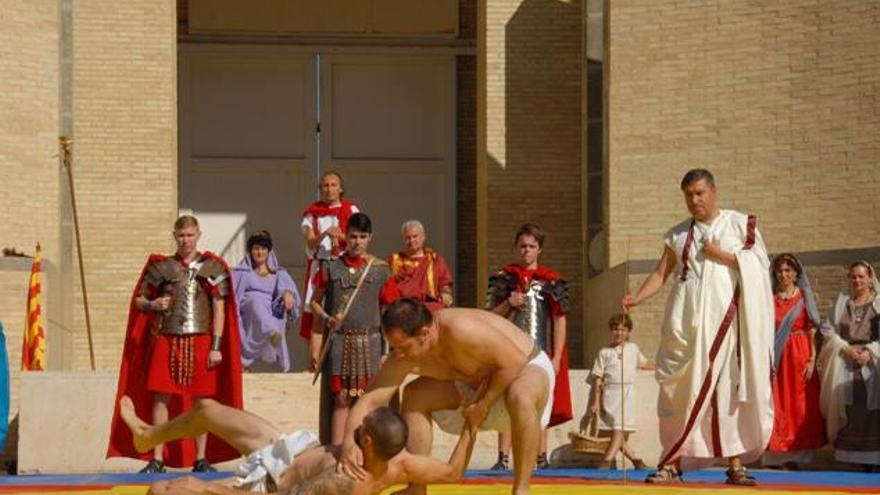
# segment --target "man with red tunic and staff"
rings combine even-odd
[[[573,418],[569,385],[566,322],[566,314],[568,310],[568,290],[566,281],[557,273],[538,263],[546,235],[541,228],[533,224],[524,224],[515,234],[515,243],[519,256],[519,262],[507,265],[489,279],[487,309],[506,317],[522,330],[532,336],[539,348],[547,353],[551,360],[556,374],[551,417],[548,428],[563,423]],[[499,449],[498,460],[491,470],[509,470],[510,433],[499,432]],[[541,433],[538,459],[536,463],[537,469],[549,468],[547,453],[547,429]]]
[[[175,222],[173,235],[178,249],[173,256],[151,255],[137,283],[132,299],[116,398],[127,395],[132,398],[138,414],[152,417],[153,424],[162,424],[206,398],[212,398],[228,406],[238,408],[242,407],[240,342],[236,307],[227,264],[213,253],[197,251],[197,243],[201,233],[195,216],[184,215]],[[233,448],[216,438],[200,435],[193,446],[191,441],[156,446],[151,455],[138,453],[133,446],[125,424],[121,421],[117,404],[112,423],[107,457],[121,456],[150,460],[142,473],[164,472],[166,464],[176,467],[192,466],[194,472],[215,471],[210,463],[233,459],[239,456]]]
[[[452,306],[453,302],[452,290],[453,278],[442,256],[432,249],[425,247],[426,235],[424,227],[418,220],[408,220],[401,226],[401,234],[405,249],[390,256],[388,262],[392,273],[402,297],[412,298],[423,302],[432,312],[443,308]]]
[[[300,326],[300,336],[309,341],[314,322],[311,305],[315,289],[314,279],[321,261],[339,258],[345,248],[346,242],[345,234],[349,218],[360,210],[354,203],[344,198],[345,190],[343,178],[339,172],[329,171],[322,174],[319,182],[320,200],[311,204],[303,213],[301,229],[306,242],[306,254],[307,258],[303,310]]]

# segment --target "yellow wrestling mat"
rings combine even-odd
[[[687,472],[684,484],[670,485],[648,485],[642,482],[647,472],[630,472],[628,482],[624,485],[622,472],[607,470],[547,470],[532,477],[531,493],[537,495],[617,495],[622,494],[679,495],[718,495],[719,491],[745,495],[756,495],[760,492],[772,495],[880,494],[880,475],[857,472],[827,471],[807,471],[789,472],[765,470],[752,470],[760,485],[752,488],[735,487],[723,484],[726,475],[721,469]],[[39,494],[62,495],[145,495],[151,482],[172,479],[188,473],[170,473],[158,475],[146,475],[134,473],[116,473],[111,474],[35,475],[0,476],[0,495],[28,495]],[[463,483],[428,486],[428,495],[507,495],[511,492],[512,480],[509,475],[482,471],[469,471]],[[230,473],[206,473],[201,479],[223,479]],[[389,495],[403,486],[397,486],[384,491],[381,495]]]
[[[626,485],[620,484],[537,484],[531,486],[531,493],[535,495],[612,495],[641,494],[674,495],[680,494],[691,495],[716,495],[719,488],[698,487],[693,485],[665,486],[648,486],[638,481]],[[428,488],[428,495],[509,495],[511,486],[508,482],[498,484],[479,484],[435,485]],[[37,493],[49,495],[145,495],[148,487],[141,485],[123,485],[103,490],[78,490],[69,488],[62,491],[37,491],[32,489],[23,491],[3,491],[3,494],[30,495]],[[747,495],[770,492],[774,495],[804,495],[805,490],[776,490],[766,484],[764,487],[750,488],[723,487],[724,491],[733,491],[738,494]],[[834,495],[842,493],[836,490],[822,491],[811,489],[807,493],[817,495]],[[401,486],[384,491],[382,495],[388,495]]]

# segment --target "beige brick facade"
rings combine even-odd
[[[97,364],[100,369],[117,369],[121,353],[129,295],[148,251],[168,252],[172,250],[170,231],[176,214],[177,175],[176,8],[174,0],[141,0],[121,3],[107,0],[74,3],[74,111],[75,173]],[[77,335],[74,352],[76,369],[88,369],[89,363],[79,292],[75,311]]]
[[[18,0],[1,0],[0,6],[0,83],[0,165],[3,174],[0,183],[0,248],[10,247],[32,256],[37,242],[41,243],[44,257],[43,304],[54,302],[48,300],[53,281],[47,275],[56,275],[59,264],[59,192],[61,176],[57,155],[58,111],[59,12],[57,0],[44,0],[29,2]],[[30,258],[0,258],[0,320],[4,325],[11,372],[11,420],[17,416],[19,392],[18,381],[28,282],[31,266]],[[61,330],[46,322],[50,340],[54,341]],[[17,430],[13,427],[6,445],[16,445]],[[15,448],[10,448],[0,459],[1,464],[15,454]]]
[[[579,2],[546,2],[503,0],[488,0],[485,9],[485,69],[484,80],[486,153],[484,194],[486,199],[484,226],[486,257],[483,261],[489,273],[514,260],[513,237],[519,226],[526,222],[536,223],[548,232],[541,262],[562,273],[569,282],[572,305],[569,321],[570,348],[579,349],[581,345],[581,261],[583,256],[581,219],[582,205],[580,100],[582,56],[581,43],[581,10]],[[575,363],[580,363],[578,352],[573,357]]]
[[[880,143],[880,115],[877,111],[880,88],[878,2],[853,0],[833,3],[793,1],[755,2],[636,0],[610,3],[608,117],[608,189],[609,261],[612,266],[625,261],[628,242],[630,259],[657,259],[664,231],[687,216],[677,183],[687,169],[700,166],[715,171],[722,205],[755,214],[770,252],[833,250],[877,245],[880,214],[876,168]],[[639,328],[635,340],[649,350],[655,349],[665,292],[633,314]],[[838,284],[839,279],[826,274],[819,283],[823,299],[832,297],[824,290]],[[828,261],[829,267],[817,270],[842,272],[839,261]],[[633,273],[630,286],[635,290],[645,275]]]

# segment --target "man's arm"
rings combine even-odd
[[[729,267],[734,270],[739,270],[739,265],[735,254],[722,250],[718,239],[712,238],[703,246],[703,253],[706,258]]]
[[[213,367],[222,362],[223,357],[221,352],[219,343],[222,342],[225,324],[225,300],[219,296],[213,298],[212,302],[213,316],[213,329],[211,350],[208,357],[208,368]],[[226,338],[230,338],[228,335]]]
[[[510,358],[519,352],[511,341],[505,341],[507,349],[501,342],[497,351],[492,353],[495,363],[486,363],[495,368],[489,377],[489,384],[484,396],[472,404],[464,408],[462,413],[468,423],[474,428],[478,428],[487,415],[490,407],[506,390],[519,374],[525,364]]]
[[[654,272],[651,273],[642,284],[635,296],[628,294],[624,296],[621,305],[624,312],[628,312],[630,308],[634,307],[655,294],[660,290],[668,277],[673,272],[676,262],[676,255],[669,246],[664,246],[665,248],[660,260]]]
[[[402,483],[412,483],[425,485],[436,483],[454,483],[460,481],[469,464],[478,431],[477,427],[466,423],[460,435],[457,443],[447,463],[438,460],[427,456],[415,455],[410,455],[404,463],[405,479],[398,482]],[[467,406],[474,401],[481,399],[486,392],[488,382],[484,381],[479,386],[471,399],[465,399],[464,405]]]
[[[187,477],[174,479],[169,481],[160,481],[153,484],[148,491],[148,495],[241,495],[242,491],[233,487],[234,478],[228,478],[220,480],[210,481],[203,480],[190,476]]]
[[[317,249],[325,234],[319,234],[314,231],[311,226],[305,224],[301,226],[301,230],[306,241],[308,248],[313,251]]]
[[[405,479],[398,481],[402,483],[412,483],[426,485],[440,483],[455,483],[461,480],[469,464],[476,438],[476,430],[469,427],[464,427],[457,444],[447,463],[431,457],[419,455],[410,455],[404,463]]]
[[[560,372],[562,360],[562,356],[566,345],[567,337],[567,317],[563,314],[553,318],[553,352],[552,363],[557,374]]]

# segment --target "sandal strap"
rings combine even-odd
[[[729,484],[746,486],[754,486],[756,483],[755,477],[749,475],[746,468],[743,465],[735,468],[729,468],[727,471],[727,481]]]
[[[747,468],[743,466],[740,466],[735,468],[729,468],[727,471],[728,476],[731,477],[735,476],[740,477],[745,477],[751,479],[755,479],[748,474]]]
[[[648,475],[649,478],[656,479],[669,479],[669,480],[673,479],[680,478],[682,474],[674,465],[664,465],[666,466],[661,466],[654,472]]]

